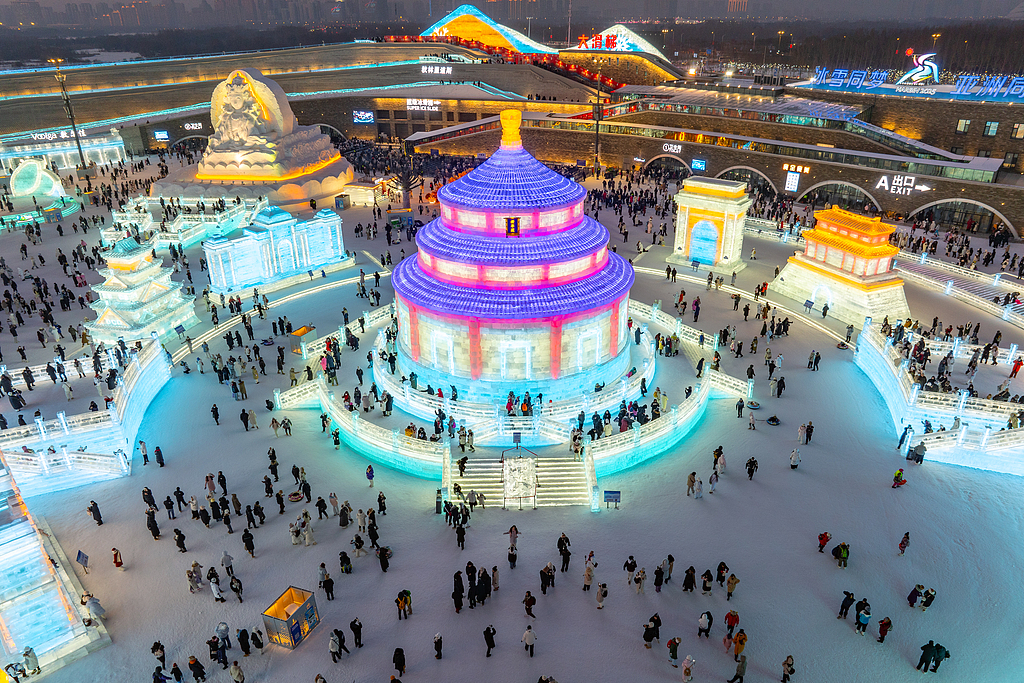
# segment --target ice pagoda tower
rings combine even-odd
[[[457,387],[461,398],[503,402],[508,392],[543,392],[545,399],[576,397],[600,384],[619,380],[631,367],[626,323],[629,293],[635,277],[631,264],[608,249],[609,233],[600,223],[584,215],[585,188],[544,166],[524,149],[520,137],[521,112],[510,110],[501,112],[502,140],[499,150],[479,167],[439,190],[440,216],[417,232],[417,256],[403,260],[392,274],[399,325],[398,354],[402,374],[417,373],[419,386]]]
[[[901,280],[895,271],[894,258],[900,250],[889,243],[888,238],[895,230],[895,226],[881,221],[878,217],[869,218],[834,206],[815,213],[815,227],[801,234],[805,240],[804,252],[796,252],[770,286],[770,290],[803,302],[812,302],[816,311],[821,311],[826,303],[829,307],[829,316],[857,326],[862,325],[866,316],[888,317],[899,320],[911,317]]]
[[[194,312],[194,297],[184,295],[177,283],[172,282],[170,269],[163,267],[162,261],[155,258],[150,244],[140,245],[133,239],[121,239],[104,256],[108,266],[100,271],[105,279],[103,284],[91,286],[101,298],[89,305],[97,312],[97,320],[85,324],[87,329],[97,341],[112,343],[122,338],[127,341],[151,337],[154,331],[159,338],[174,334],[177,325],[187,329],[200,322]]]

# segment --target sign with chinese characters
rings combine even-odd
[[[809,167],[803,165],[799,165],[787,163],[783,165],[783,170],[789,172],[802,173],[804,174],[809,173]]]
[[[682,145],[678,144],[664,143],[663,146],[663,151],[676,154],[681,153],[682,149]]]
[[[203,124],[200,122],[186,122],[183,126],[184,130],[189,131],[199,131],[203,130]]]
[[[452,75],[453,71],[453,66],[437,65],[425,65],[421,65],[421,74],[440,75]]]
[[[410,111],[424,111],[435,112],[439,111],[441,102],[437,100],[427,99],[416,99],[410,98],[406,100],[406,109]]]
[[[622,50],[626,49],[618,46],[618,36],[613,34],[606,35],[600,34],[595,34],[590,36],[583,35],[579,36],[578,41],[577,49],[602,50]]]
[[[695,173],[699,171],[704,173],[707,169],[707,163],[705,159],[693,158],[691,161],[691,171]]]
[[[651,43],[638,34],[621,24],[615,24],[602,32],[589,35],[580,35],[577,40],[577,45],[567,49],[572,50],[593,50],[627,52],[640,52],[654,55],[667,60],[666,56]]]
[[[801,173],[794,171],[788,171],[787,174],[784,188],[786,192],[797,192],[801,177]]]
[[[153,130],[153,138],[158,141],[169,141],[169,135],[168,131],[164,130]]]
[[[353,110],[353,124],[371,124],[375,123],[374,111],[358,110]]]
[[[521,217],[505,217],[506,235],[508,237],[515,236],[519,236],[520,233]]]
[[[38,141],[52,141],[60,139],[74,139],[74,134],[72,130],[66,130],[44,132],[40,133],[31,133],[32,139]],[[82,138],[87,136],[84,131],[78,131],[78,137]]]
[[[835,68],[815,67],[815,76],[811,81],[795,87],[855,93],[886,94],[904,96],[924,96],[939,99],[985,101],[1024,101],[1024,76],[997,74],[959,74],[954,77],[952,84],[940,84],[939,66],[934,62],[935,53],[915,54],[911,48],[905,52],[913,61],[913,66],[893,84],[887,83],[890,73],[886,70],[853,70],[846,68]]]
[[[897,174],[892,176],[884,175],[880,177],[875,186],[875,190],[883,190],[896,195],[909,195],[916,192],[925,192],[931,190],[929,186],[916,182],[916,177],[911,175],[905,175]]]

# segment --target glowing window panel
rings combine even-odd
[[[520,282],[523,283],[540,282],[543,277],[543,267],[520,267],[514,268],[490,267],[485,270],[485,279],[488,281],[496,281],[510,283]]]
[[[483,213],[463,211],[458,211],[456,214],[455,219],[458,223],[467,227],[484,228],[487,226],[487,214]]]
[[[473,265],[443,260],[436,260],[436,269],[441,274],[468,280],[475,280],[477,276],[477,267]]]
[[[554,264],[549,267],[549,279],[557,280],[570,277],[584,273],[591,267],[591,258],[588,257],[562,263]]]
[[[570,217],[570,211],[567,209],[562,211],[550,212],[545,212],[540,215],[539,226],[542,228],[560,225],[568,221]]]

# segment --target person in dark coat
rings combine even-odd
[[[248,657],[251,652],[250,640],[249,635],[246,629],[241,629],[236,632],[236,637],[240,647],[243,652],[243,656]]]
[[[206,674],[204,666],[198,660],[195,656],[190,656],[189,658],[188,667],[197,683],[204,683],[206,679]]]
[[[186,536],[178,529],[174,529],[174,538],[176,545],[181,553],[187,552],[185,544]]]
[[[940,644],[935,644],[933,659],[933,665],[930,671],[932,672],[936,672],[941,664],[944,660],[950,658],[950,654],[946,648]]]
[[[685,572],[682,589],[685,592],[693,592],[695,589],[695,568],[691,565]]]
[[[922,653],[917,666],[917,670],[921,670],[928,671],[930,665],[935,655],[936,648],[933,640],[929,640],[927,644],[921,646]]]
[[[437,633],[433,639],[433,643],[435,651],[435,659],[442,659],[442,654],[443,640],[441,634]]]
[[[465,527],[461,524],[456,527],[457,544],[461,549],[465,550],[465,538],[466,534]]]
[[[405,675],[406,661],[404,651],[402,648],[396,648],[393,657],[393,663],[398,674],[399,675]]]
[[[389,549],[386,547],[382,548],[379,548],[377,552],[382,572],[387,573],[389,566]]]
[[[102,518],[100,510],[96,501],[92,500],[88,508],[88,511],[98,526],[103,524]]]
[[[357,617],[350,622],[350,628],[353,633],[355,647],[361,648],[363,646],[361,638],[362,624]]]
[[[492,625],[489,625],[483,632],[484,637],[487,648],[486,656],[491,657],[491,650],[496,647],[494,638],[496,631]]]
[[[243,530],[242,538],[244,547],[251,557],[254,557],[254,538],[249,529]]]
[[[461,571],[457,571],[454,575],[453,580],[454,586],[452,596],[457,614],[461,611],[463,604],[463,598],[465,593],[465,589]]]
[[[852,592],[844,591],[845,596],[841,604],[841,608],[837,617],[843,619],[847,618],[848,612],[855,600],[855,596]]]

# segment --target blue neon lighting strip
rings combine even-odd
[[[103,128],[131,123],[140,119],[194,113],[200,113],[209,109],[209,103],[198,104],[150,112],[129,116],[84,123],[81,129]],[[395,90],[440,85],[435,81],[420,81],[411,83],[380,86],[376,86],[296,93],[285,93],[289,99],[301,100],[315,96],[348,94],[381,90]],[[63,130],[64,126],[0,135],[0,142],[9,143],[23,141],[18,144],[33,144],[32,139],[26,139],[32,132],[39,133]],[[526,99],[513,93],[504,93],[507,100],[523,100]],[[495,95],[504,92],[493,88]]]
[[[471,5],[461,5],[436,23],[425,30],[421,35],[425,37],[437,35],[441,36],[446,35],[442,32],[445,26],[453,20],[467,16],[476,18],[503,37],[517,50],[522,53],[557,54],[558,51],[535,41],[515,30],[495,22],[477,8]]]

